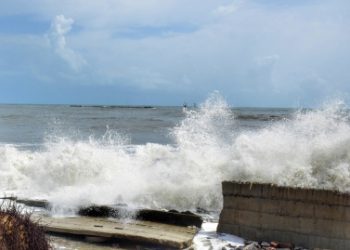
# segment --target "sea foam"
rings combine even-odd
[[[130,206],[137,206],[157,208],[170,208],[184,210],[194,210],[198,207],[218,212],[222,205],[221,184],[223,180],[251,181],[268,182],[282,185],[333,189],[343,191],[350,191],[350,134],[349,115],[343,104],[338,102],[326,106],[317,110],[297,111],[292,118],[274,122],[261,130],[235,131],[235,119],[232,111],[223,98],[214,92],[197,110],[184,110],[186,116],[170,133],[174,140],[173,144],[165,145],[148,143],[144,145],[130,145],[124,136],[110,131],[102,138],[79,141],[64,137],[51,135],[42,148],[37,150],[25,150],[12,145],[0,145],[0,192],[29,198],[38,197],[47,199],[58,207],[73,208],[91,203],[104,204],[126,203]]]

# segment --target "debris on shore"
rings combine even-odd
[[[292,243],[286,243],[274,241],[270,242],[261,241],[263,242],[247,241],[245,241],[245,245],[243,246],[227,246],[222,249],[225,250],[309,250],[309,249],[301,247],[302,246],[296,246]]]

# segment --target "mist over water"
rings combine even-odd
[[[0,144],[0,191],[7,194],[14,194],[24,197],[35,197],[46,198],[58,206],[72,208],[89,203],[107,204],[126,203],[132,206],[194,210],[198,207],[210,210],[218,211],[222,205],[221,184],[223,180],[254,181],[274,183],[282,185],[333,189],[343,191],[350,191],[350,132],[349,115],[345,106],[340,102],[335,102],[313,111],[299,111],[279,119],[271,118],[265,125],[255,129],[246,129],[238,124],[242,122],[219,94],[214,93],[197,109],[184,109],[184,118],[168,132],[171,143],[160,143],[130,144],[129,136],[110,128],[101,136],[91,136],[86,140],[78,140],[65,135],[52,133],[48,135],[39,149],[26,149],[7,143]]]

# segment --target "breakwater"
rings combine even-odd
[[[284,187],[268,184],[230,182],[222,182],[224,203],[219,222],[218,232],[235,234],[244,238],[259,241],[270,241],[275,240],[285,242],[292,242],[297,245],[310,248],[345,249],[350,249],[350,194],[337,192],[338,191]]]

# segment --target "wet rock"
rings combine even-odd
[[[233,247],[226,246],[222,247],[222,250],[237,250],[237,248]]]
[[[159,222],[167,224],[183,226],[195,226],[199,228],[201,227],[203,221],[201,217],[192,213],[188,211],[184,212],[179,212],[175,210],[165,211],[143,209],[138,211],[136,218],[142,220],[157,222]]]
[[[279,244],[278,242],[274,241],[273,240],[270,244],[271,247],[277,248]]]
[[[261,247],[266,247],[264,248],[270,247],[270,243],[266,242],[262,242],[260,243]]]
[[[294,244],[290,243],[278,243],[278,248],[283,248],[281,249],[285,248],[294,249]]]
[[[256,250],[261,249],[260,245],[256,242],[254,242],[250,244],[245,246],[243,249],[244,250]]]
[[[104,206],[92,205],[88,207],[83,207],[79,209],[78,214],[82,216],[99,217],[111,217],[111,216],[113,213],[113,209],[107,206]]]
[[[197,214],[198,213],[205,214],[209,214],[210,212],[208,210],[198,207],[196,209]]]
[[[182,226],[195,226],[199,228],[201,227],[203,220],[201,217],[189,211],[181,212],[174,210],[164,211],[148,209],[143,209],[136,211],[134,211],[136,215],[136,219],[142,220],[162,223],[166,224]],[[95,205],[91,205],[91,206],[79,208],[78,214],[82,216],[99,217],[109,217],[122,218],[126,215],[132,213],[125,207],[115,207]]]

